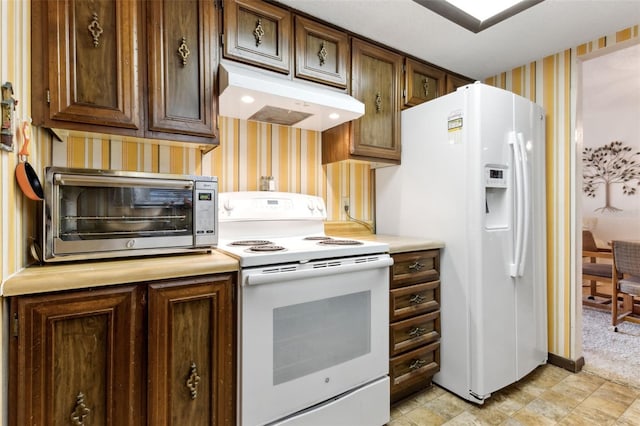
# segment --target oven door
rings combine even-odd
[[[388,374],[388,305],[389,267],[393,262],[387,254],[243,269],[241,273],[240,378],[240,412],[242,425],[261,425],[278,420],[367,384]],[[387,391],[385,400],[371,403],[389,404]],[[381,419],[381,425],[389,419]]]

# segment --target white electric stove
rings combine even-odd
[[[218,249],[238,259],[241,267],[239,275],[238,380],[238,423],[243,426],[272,425],[383,425],[389,421],[388,329],[389,271],[392,264],[387,244],[324,236],[325,205],[322,198],[300,194],[276,192],[228,192],[219,194],[219,238]]]
[[[290,262],[306,262],[313,260],[344,257],[388,252],[389,246],[385,243],[325,236],[324,231],[324,221],[326,217],[325,203],[321,197],[293,193],[254,191],[256,192],[231,192],[219,194],[219,235],[218,248],[239,260],[241,267],[276,264]]]

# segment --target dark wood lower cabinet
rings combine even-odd
[[[29,425],[74,425],[78,426],[131,425],[235,425],[235,313],[233,297],[235,274],[215,275],[111,287],[15,297],[11,298],[11,313],[9,423],[16,426]]]
[[[193,426],[234,425],[234,359],[232,292],[232,283],[228,275],[216,279],[206,278],[196,279],[192,282],[150,284],[149,289],[149,390],[149,425],[188,425]]]
[[[432,378],[440,369],[440,283],[439,279],[440,267],[439,249],[392,254],[394,262],[390,279],[390,303],[389,352],[390,356],[389,369],[391,384],[391,404],[432,385]]]

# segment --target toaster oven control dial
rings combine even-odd
[[[126,247],[130,249],[133,248],[134,248],[136,242],[135,239],[131,239],[126,242]]]

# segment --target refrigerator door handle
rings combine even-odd
[[[509,133],[509,144],[512,148],[513,152],[513,160],[515,180],[515,196],[516,200],[515,213],[515,248],[513,256],[513,263],[510,264],[510,275],[517,278],[519,270],[519,263],[521,258],[523,239],[523,208],[523,196],[522,167],[520,145],[514,132]]]
[[[523,191],[522,195],[523,201],[523,222],[522,239],[521,256],[518,265],[518,276],[524,276],[524,271],[529,241],[530,228],[531,200],[531,196],[529,170],[529,165],[524,138],[522,133],[518,133],[518,144],[520,148],[522,182]]]

